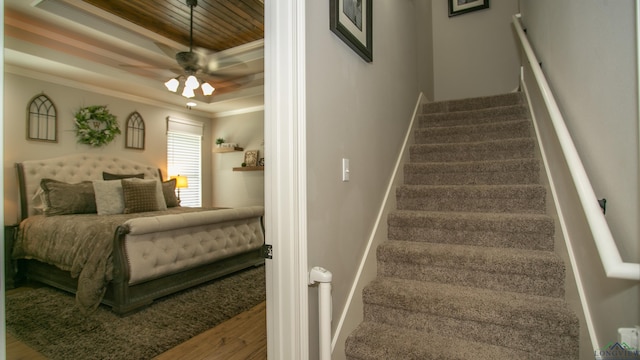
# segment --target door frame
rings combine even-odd
[[[305,1],[293,0],[265,0],[265,156],[268,160],[265,170],[265,231],[267,243],[273,246],[272,259],[266,261],[267,311],[267,350],[269,359],[294,360],[305,360],[309,358],[307,237],[306,158],[305,25]]]

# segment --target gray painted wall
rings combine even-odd
[[[433,61],[434,87],[435,91],[433,99],[437,101],[498,94],[514,91],[519,87],[519,62],[517,46],[511,24],[511,16],[519,11],[517,0],[498,0],[490,2],[490,8],[448,18],[448,1],[432,1]]]
[[[564,1],[542,0],[521,0],[524,26],[554,94],[597,197],[609,199],[606,218],[624,261],[640,262],[640,249],[638,238],[639,195],[638,190],[638,99],[637,86],[634,1],[568,0]],[[593,347],[600,347],[617,340],[617,328],[640,325],[640,285],[636,282],[606,278],[598,255],[580,209],[576,203],[575,190],[555,146],[551,142],[549,146],[555,174],[554,180],[563,200],[562,205],[581,280],[578,286],[583,289],[597,340]]]
[[[375,0],[373,12],[373,63],[366,63],[333,33],[329,29],[329,1],[306,1],[307,138],[308,265],[325,267],[333,272],[333,328],[334,332],[345,303],[377,214],[419,92],[419,81],[416,73],[418,57],[416,47],[418,43],[415,22],[418,7],[415,1]],[[309,292],[310,338],[310,359],[318,357],[317,288],[311,287]],[[351,182],[341,182],[341,158],[349,158],[351,163]],[[345,353],[335,350],[333,358],[338,359]]]

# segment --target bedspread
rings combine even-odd
[[[109,215],[85,214],[51,216],[35,215],[24,220],[21,224],[12,255],[16,259],[33,259],[53,265],[65,271],[70,271],[72,277],[78,278],[78,287],[76,295],[76,302],[81,311],[87,312],[97,308],[106,291],[107,285],[112,279],[113,269],[112,255],[114,238],[117,227],[129,219],[139,217],[148,217],[169,214],[177,214],[187,212],[202,211],[202,208],[177,207],[162,211],[146,212],[142,213]]]

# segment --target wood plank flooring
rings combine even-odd
[[[154,358],[154,360],[182,359],[187,360],[258,360],[267,359],[266,318],[266,302],[262,302],[253,308],[230,319],[216,327],[196,336],[181,344]],[[45,357],[19,341],[7,333],[7,350],[6,355],[8,360],[19,360],[23,359],[36,360],[47,359]]]

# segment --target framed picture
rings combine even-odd
[[[449,17],[450,17],[478,10],[489,8],[489,0],[448,0],[449,2],[448,6],[449,10]]]
[[[244,157],[244,163],[248,166],[257,166],[258,164],[258,150],[249,150],[245,152]]]
[[[352,49],[367,62],[373,61],[372,44],[372,0],[330,0],[330,29]]]

